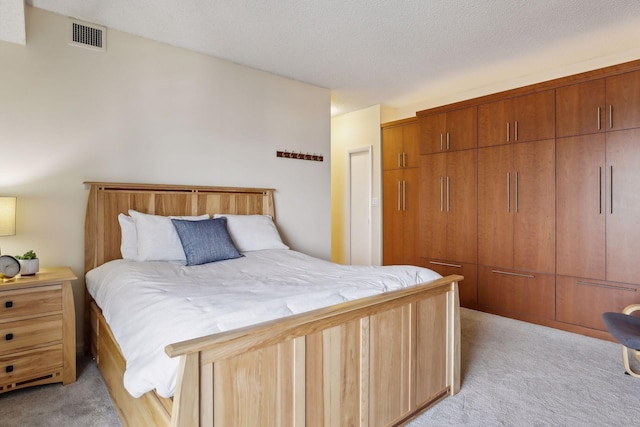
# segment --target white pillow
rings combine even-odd
[[[118,215],[118,219],[121,230],[121,244],[120,249],[123,260],[137,261],[137,235],[135,223],[133,218],[121,213]]]
[[[245,252],[269,249],[290,249],[283,242],[270,215],[237,215],[215,214],[213,218],[226,217],[228,230],[237,248],[241,252]]]
[[[137,236],[137,261],[180,261],[186,263],[186,257],[180,240],[176,230],[171,221],[172,218],[176,219],[191,220],[204,220],[210,218],[208,214],[197,216],[163,216],[146,214],[138,212],[134,210],[129,210],[129,215],[134,219]]]

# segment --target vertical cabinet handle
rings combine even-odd
[[[507,172],[506,177],[506,184],[507,204],[507,212],[510,212],[510,174],[511,173]]]
[[[403,167],[401,165],[401,153],[398,153],[397,158],[397,162],[398,168],[399,168]]]
[[[440,209],[442,213],[444,210],[444,177],[440,177]]]
[[[598,196],[599,214],[602,214],[602,204],[603,206],[602,199],[603,201],[602,196],[603,196],[602,191],[602,169],[601,165],[598,169]]]
[[[597,109],[597,130],[601,130],[601,109],[599,106]]]
[[[518,141],[518,121],[515,121],[515,141]]]
[[[402,183],[402,210],[405,211],[406,211],[406,181],[403,180]]]
[[[407,167],[406,164],[406,154],[404,151],[402,154],[402,167]]]
[[[613,166],[610,166],[610,214],[613,214]]]
[[[450,150],[450,135],[448,131],[446,134],[446,149],[449,150]]]
[[[401,181],[398,181],[397,196],[397,210],[400,211],[401,211]]]
[[[518,190],[518,180],[519,174],[517,171],[515,174],[515,212],[517,213],[519,210],[519,201],[518,195],[519,197]]]
[[[612,115],[613,111],[612,110],[612,106],[610,103],[609,108],[609,126],[611,130],[613,128]]]
[[[440,137],[440,151],[443,151],[443,135],[441,132]]]
[[[508,121],[506,124],[506,141],[509,142],[510,142],[510,124]]]
[[[450,178],[451,177],[447,176],[446,181],[446,209],[448,213],[450,210]]]

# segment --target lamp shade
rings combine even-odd
[[[11,236],[16,234],[16,197],[6,197],[0,196],[0,236]]]

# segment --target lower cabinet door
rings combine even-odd
[[[465,277],[459,284],[459,297],[461,306],[471,308],[475,308],[478,302],[477,293],[477,264],[460,263],[453,261],[433,259],[431,258],[420,258],[420,265],[435,271],[443,276],[452,275],[461,275]]]
[[[555,319],[555,276],[550,274],[543,274],[517,271],[485,266],[478,266],[478,304],[498,310],[518,314],[528,315],[546,319]]]
[[[599,330],[607,330],[602,320],[602,314],[609,311],[620,312],[628,305],[640,302],[640,286],[619,283],[562,276],[557,276],[557,288],[556,292],[557,306],[557,320],[563,322]]]

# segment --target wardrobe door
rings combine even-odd
[[[417,168],[420,164],[420,149],[418,127],[418,123],[414,122],[403,125],[403,129],[402,160],[402,166],[405,168]]]
[[[404,133],[403,126],[395,126],[391,127],[386,127],[382,129],[382,160],[383,170],[398,169],[402,167],[402,157]]]
[[[640,87],[640,72],[633,72],[610,77],[606,79],[606,107],[608,111],[607,122],[605,126],[607,130],[619,130],[640,127]]]
[[[425,116],[422,116],[418,118],[420,141],[420,154],[427,154],[443,152],[446,148],[446,143],[445,139],[446,135],[446,119],[447,113],[442,113]]]
[[[477,259],[477,150],[465,150],[447,153],[446,183],[447,237],[446,259],[475,264]]]
[[[607,203],[606,244],[607,280],[616,282],[635,283],[640,283],[640,263],[637,258],[640,253],[640,129],[634,129],[607,133],[606,149],[607,165]]]
[[[510,99],[481,105],[478,108],[478,147],[485,147],[504,144],[511,142],[511,121],[513,117],[513,104]]]
[[[514,268],[522,270],[551,273],[555,273],[555,144],[554,140],[541,141],[513,144],[513,164],[511,185],[513,190],[512,208],[514,220],[513,233],[513,262]]]
[[[603,132],[605,131],[606,112],[605,107],[605,78],[588,82],[564,87],[556,89],[556,137],[561,137]]]
[[[478,149],[478,264],[513,268],[513,199],[512,176],[512,145],[492,147]]]
[[[441,259],[447,259],[446,253],[447,249],[447,230],[446,193],[446,167],[447,153],[421,155],[419,210],[419,252],[422,257]]]
[[[556,226],[557,274],[603,280],[605,280],[605,134],[593,134],[556,139]]]
[[[555,134],[555,90],[549,90],[539,93],[517,97],[513,99],[513,119],[509,126],[511,134],[510,139],[511,142],[520,142],[535,141],[554,138]]]
[[[403,170],[398,169],[383,172],[383,216],[384,220],[383,229],[383,261],[384,265],[404,264],[404,244],[403,240],[404,230],[404,217],[402,207],[402,194]]]

